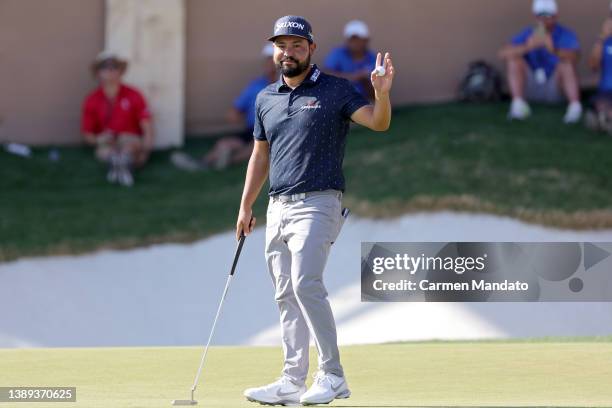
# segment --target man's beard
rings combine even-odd
[[[280,70],[284,76],[290,78],[298,76],[304,72],[309,68],[310,64],[310,58],[311,60],[310,53],[304,62],[300,63],[295,59],[291,57],[284,58],[276,65]],[[291,61],[295,63],[295,67],[290,67],[283,64],[284,61]]]

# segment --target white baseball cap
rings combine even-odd
[[[362,21],[358,20],[352,20],[347,23],[344,28],[344,37],[348,39],[354,36],[365,39],[369,38],[369,29],[366,23]]]
[[[127,58],[122,57],[119,53],[112,50],[104,50],[97,54],[97,55],[95,59],[95,62],[103,62],[110,59],[125,62],[127,61]]]
[[[95,73],[102,67],[102,65],[108,61],[112,61],[118,66],[121,71],[125,71],[128,67],[128,63],[127,58],[122,57],[119,53],[109,50],[104,50],[97,55],[93,62],[91,66],[92,71]]]
[[[532,8],[533,14],[538,15],[544,14],[549,15],[556,15],[558,12],[558,6],[556,0],[534,0]]]
[[[272,57],[274,53],[274,48],[272,43],[269,42],[265,44],[261,51],[261,56],[264,57]]]

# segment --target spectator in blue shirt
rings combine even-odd
[[[500,51],[500,56],[507,64],[509,87],[513,98],[509,114],[510,119],[524,120],[530,116],[531,110],[527,101],[557,103],[567,99],[569,103],[564,119],[567,124],[578,123],[582,115],[582,109],[576,67],[579,57],[580,44],[574,32],[558,23],[558,7],[555,0],[534,0],[532,10],[536,19],[536,26],[527,28],[514,37],[509,45],[504,46]]]
[[[255,120],[255,101],[258,93],[268,85],[278,79],[278,73],[272,57],[274,52],[272,44],[267,44],[262,50],[263,64],[263,71],[262,75],[254,79],[248,84],[234,101],[232,108],[227,112],[227,119],[229,123],[243,125],[243,130],[238,134],[221,138],[201,160],[197,160],[182,152],[176,152],[170,157],[174,165],[184,170],[191,171],[206,170],[212,168],[219,170],[223,169],[229,165],[238,163],[249,159],[253,148],[253,132]]]
[[[592,101],[592,108],[587,112],[586,119],[586,126],[594,130],[600,130],[607,131],[612,134],[612,13],[604,23],[598,39],[592,49],[589,61],[591,69],[596,72],[600,71],[601,75],[597,93]]]
[[[368,49],[370,36],[369,27],[362,21],[354,20],[347,23],[344,29],[345,44],[333,49],[326,58],[324,64],[325,70],[329,73],[336,76],[348,79],[361,94],[370,100],[373,100],[374,96],[370,78],[371,72],[375,69],[376,55]]]

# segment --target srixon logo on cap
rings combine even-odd
[[[305,28],[304,24],[299,23],[294,21],[287,21],[285,22],[277,23],[276,26],[275,31],[278,31],[283,28],[297,28],[301,30],[304,30]]]

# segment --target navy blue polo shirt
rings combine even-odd
[[[369,103],[347,80],[323,73],[314,64],[308,75],[297,88],[293,89],[286,85],[281,75],[278,81],[269,85],[260,92],[256,100],[254,139],[261,141],[268,141],[270,148],[270,188],[269,195],[284,194],[292,194],[333,189],[344,191],[345,185],[342,167],[351,114]]]

